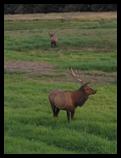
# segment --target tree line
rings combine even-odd
[[[115,4],[5,4],[4,7],[4,13],[7,14],[18,14],[22,13],[20,14],[27,13],[41,13],[58,12],[63,12],[80,11],[116,11],[117,9],[117,5]]]

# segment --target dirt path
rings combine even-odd
[[[39,62],[23,61],[9,61],[5,63],[4,67],[7,72],[22,72],[34,74],[39,74],[44,75],[42,74],[46,75],[50,72],[54,71],[54,69],[52,65],[45,62]]]
[[[10,73],[24,73],[28,75],[46,77],[46,80],[56,81],[67,82],[71,81],[74,82],[74,80],[70,73],[70,71],[68,70],[65,72],[59,72],[53,65],[46,62],[41,62],[23,61],[7,61],[4,66],[5,70],[5,72]],[[98,71],[90,71],[92,72],[85,71],[81,71],[81,79],[85,81],[89,81],[93,83],[105,83],[116,82],[117,78],[117,73],[115,72],[109,73]]]

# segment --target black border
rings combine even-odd
[[[4,149],[4,30],[3,32],[4,28],[4,17],[3,15],[4,9],[2,4],[0,4],[1,8],[0,6],[0,38],[1,36],[0,41],[0,95],[1,93],[0,100],[0,158],[1,158],[2,155],[3,157]]]
[[[24,156],[24,154],[4,154],[4,3],[1,3],[0,6],[0,41],[0,50],[1,48],[0,55],[0,69],[1,67],[0,76],[0,88],[1,92],[0,103],[0,158],[9,156],[14,157]],[[117,51],[119,52],[117,57],[118,63],[118,69],[117,67],[118,74],[117,85],[118,85],[117,89],[119,86],[120,82],[119,78],[121,77],[119,65],[121,63],[120,60],[121,59],[119,55],[120,51],[120,43],[119,45],[121,35],[120,32],[119,28],[121,28],[120,23],[121,19],[120,14],[121,9],[120,4],[118,1],[111,1],[107,0],[103,1],[99,0],[89,0],[87,3],[91,2],[97,4],[97,1],[100,5],[100,3],[113,4],[117,4],[118,25],[117,34]],[[121,107],[120,103],[117,107],[117,128],[118,132],[117,145],[117,154],[66,154],[66,155],[70,157],[70,156],[85,157],[85,156],[90,158],[97,157],[107,157],[114,158],[112,157],[120,158],[120,152],[121,148],[120,143],[120,126],[119,122],[120,116],[120,105]],[[25,156],[35,156],[33,157],[40,156],[38,157],[43,156],[59,156],[59,153],[58,155],[54,154],[25,154]],[[67,3],[68,5],[68,2],[73,3],[77,2],[77,4],[80,3],[85,3],[85,5],[86,0],[78,1],[75,0],[70,2],[70,0],[67,0],[63,2]],[[46,0],[40,1],[34,0],[34,4],[36,2],[47,4],[45,3],[47,2]],[[18,1],[13,0],[11,4],[18,3]],[[24,2],[24,3],[28,1],[19,0],[19,4],[20,3]],[[53,5],[55,1],[56,4],[57,2],[57,1],[53,0],[50,1]],[[30,4],[33,3],[33,1],[29,0]],[[118,100],[119,94],[117,97],[118,104],[119,102],[119,98]],[[10,1],[6,0],[5,2],[8,2],[8,5]],[[61,3],[57,3],[59,4],[64,3],[62,2],[64,1],[60,1]],[[62,156],[65,154],[61,154]],[[118,70],[119,68],[119,72]],[[106,3],[107,2],[109,3]],[[58,1],[59,2],[59,0]]]
[[[120,132],[121,134],[120,125],[120,119],[121,113],[120,115],[121,108],[120,103],[121,105],[120,100],[120,82],[121,84],[120,80],[121,81],[120,77],[121,79],[121,74],[120,67],[121,69],[120,63],[121,65],[120,57],[120,53],[121,47],[119,46],[121,46],[120,42],[121,32],[121,7],[120,2],[117,6],[117,151],[118,155],[120,155],[119,157],[121,157],[121,149],[120,150],[121,145],[120,141],[121,137],[120,134],[121,136]]]
[[[87,4],[85,3],[90,4],[94,4],[92,3],[97,4],[114,4],[112,3],[117,4],[118,2],[118,0],[64,0],[66,1],[62,0],[50,0],[52,1],[46,0],[33,0],[35,1],[31,0],[27,1],[29,0],[18,0],[20,1],[15,0],[11,0],[11,3],[10,2],[10,0],[6,0],[4,4],[10,4],[12,3],[13,5],[15,3],[16,5],[19,1],[20,5],[21,3],[25,4],[29,4],[26,2],[30,2],[30,4],[34,4],[32,3],[37,4],[35,3],[40,4],[38,3],[42,4],[40,3],[45,4],[51,4],[49,3],[54,4],[64,4],[62,3],[67,4],[77,4],[82,3]]]

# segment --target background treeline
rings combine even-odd
[[[9,14],[26,13],[40,13],[57,12],[63,12],[80,11],[116,11],[117,9],[117,5],[115,4],[5,4],[4,7],[4,12],[5,14]]]

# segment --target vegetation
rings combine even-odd
[[[48,20],[16,20],[5,20],[5,42],[5,90],[4,94],[5,100],[5,127],[5,153],[48,153],[57,153],[61,154],[65,153],[84,154],[115,154],[117,151],[117,137],[117,128],[116,124],[117,120],[116,101],[117,103],[116,72],[117,67],[116,56],[116,19],[112,19],[84,20],[75,19],[65,20],[56,19]],[[87,79],[89,81],[94,77],[95,81],[92,82],[92,87],[97,90],[97,94],[90,97],[83,107],[76,109],[75,120],[68,124],[65,111],[61,111],[57,119],[53,118],[50,105],[48,99],[49,92],[53,89],[73,90],[79,88],[80,85],[74,82],[73,78],[69,75],[68,70],[70,67],[75,68],[81,71],[83,79]],[[48,32],[55,31],[57,34],[59,40],[57,48],[52,48],[51,49]],[[88,74],[87,78],[84,77]]]
[[[6,14],[10,13],[8,14],[24,13],[40,13],[45,12],[43,13],[54,12],[62,12],[83,11],[116,11],[117,7],[117,5],[115,4],[5,4],[5,12]]]

